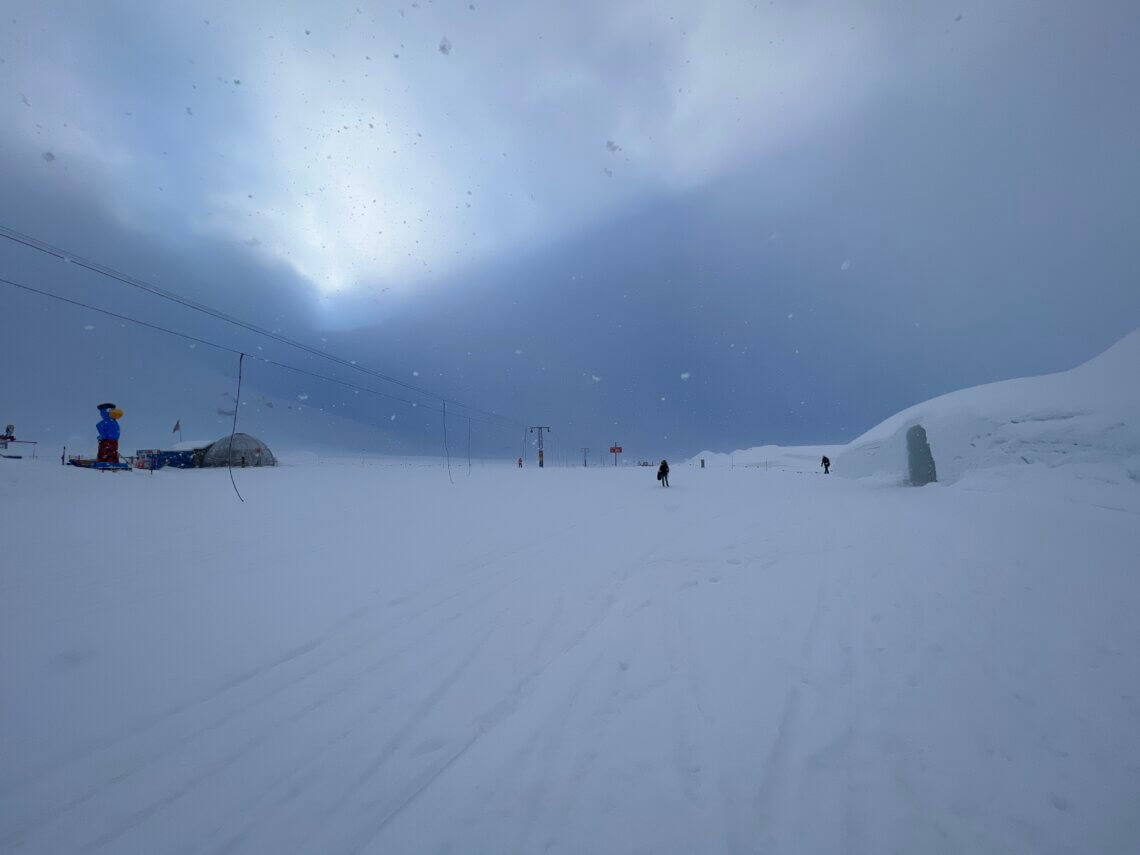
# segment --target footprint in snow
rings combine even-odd
[[[410,757],[418,757],[438,750],[446,745],[446,741],[439,739],[431,739],[423,741],[410,752]]]

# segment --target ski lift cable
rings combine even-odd
[[[92,305],[1,277],[1,284],[137,325],[240,356],[244,351],[156,324]],[[418,408],[426,412],[441,413],[441,409],[349,382],[267,358],[250,355],[255,359],[270,365],[319,380],[370,394]],[[474,421],[501,429],[514,429],[514,426],[468,416]]]
[[[448,400],[457,407],[509,422],[515,427],[522,423],[509,417],[452,399],[341,357],[262,327],[112,268],[0,224],[0,236],[11,241],[164,299],[313,355],[342,365],[439,401]]]

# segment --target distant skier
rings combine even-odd
[[[829,474],[830,467],[831,463],[828,457],[824,455],[821,461],[821,466],[823,467],[825,475]]]
[[[98,451],[96,461],[110,463],[119,463],[118,442],[120,435],[120,427],[117,420],[124,414],[112,403],[104,403],[97,406],[102,418],[96,425],[98,435]]]
[[[524,458],[520,457],[517,460],[517,465],[519,469],[523,468],[523,459]]]
[[[660,464],[657,474],[657,478],[663,487],[668,487],[668,477],[670,469],[667,461],[663,459]]]

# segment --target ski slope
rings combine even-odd
[[[309,464],[234,472],[247,503],[234,498],[225,471],[101,474],[28,461],[1,462],[0,701],[0,852],[44,853],[834,852],[1131,852],[1140,844],[1140,573],[1140,485],[1090,482],[1076,492],[1066,471],[1031,466],[994,478],[912,489],[775,469],[674,467],[671,489],[659,489],[651,469],[457,469],[452,487],[442,469],[311,458]]]

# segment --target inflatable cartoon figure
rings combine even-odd
[[[120,427],[117,420],[123,416],[123,411],[119,409],[112,403],[104,403],[97,406],[102,418],[96,425],[98,434],[98,451],[96,461],[103,463],[119,463],[118,442],[120,435]]]

